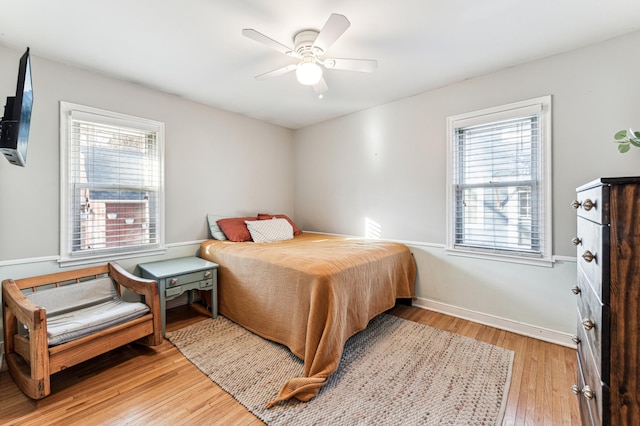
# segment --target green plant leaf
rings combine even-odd
[[[618,151],[621,153],[625,153],[629,151],[630,149],[630,144],[626,143],[622,143],[618,145]]]
[[[629,142],[636,147],[640,147],[640,139],[638,138],[629,138]]]
[[[614,138],[616,140],[621,140],[627,137],[627,130],[622,130],[615,133]]]
[[[635,131],[633,132],[635,137],[638,138],[640,138],[640,131]]]

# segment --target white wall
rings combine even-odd
[[[293,217],[293,187],[292,134],[290,130],[240,115],[209,107],[137,85],[105,77],[96,73],[63,65],[38,57],[37,52],[31,51],[34,103],[26,168],[19,168],[0,158],[0,279],[17,278],[60,271],[57,261],[59,254],[59,102],[63,100],[165,122],[166,241],[168,249],[164,256],[124,259],[119,262],[130,271],[134,271],[137,263],[196,254],[199,241],[208,238],[207,213],[223,215],[243,215],[261,212],[285,213]],[[19,57],[23,54],[0,46],[0,93],[3,97],[15,94]]]
[[[206,214],[255,214],[259,211],[293,213],[292,134],[290,130],[240,115],[208,107],[167,94],[40,58],[32,51],[32,68],[35,99],[26,168],[11,165],[3,159],[0,164],[0,266],[16,260],[54,256],[59,255],[59,101],[63,100],[165,122],[166,243],[171,244],[207,239]],[[0,47],[0,94],[14,95],[20,53]],[[0,279],[5,275],[0,268]]]
[[[32,56],[35,101],[27,167],[22,169],[0,160],[0,279],[56,272],[59,247],[59,171],[58,100],[65,100],[166,122],[167,258],[195,254],[198,240],[207,238],[205,213],[242,214],[263,210],[289,213],[303,229],[363,236],[366,217],[380,224],[384,238],[408,241],[418,262],[417,304],[516,328],[521,323],[552,332],[574,333],[575,301],[569,290],[575,280],[574,250],[569,242],[575,233],[575,215],[569,206],[578,185],[601,176],[640,175],[640,149],[621,156],[611,141],[614,131],[631,126],[640,127],[640,57],[634,54],[640,42],[639,33],[411,97],[293,132],[282,128],[93,73]],[[554,255],[561,257],[552,269],[448,256],[443,249],[445,238],[445,120],[447,116],[549,94],[553,95],[554,121],[553,176]],[[0,47],[0,94],[14,93],[20,53]],[[132,270],[146,258],[122,260],[124,268]]]
[[[456,84],[295,131],[294,142],[296,218],[303,229],[364,236],[365,217],[381,225],[382,238],[410,241],[418,262],[419,276],[416,292],[418,303],[487,318],[517,325],[521,323],[565,333],[573,333],[575,329],[575,299],[568,291],[575,282],[575,250],[569,242],[575,234],[575,214],[569,204],[578,185],[602,176],[640,175],[640,148],[621,156],[612,140],[614,132],[632,126],[640,130],[640,57],[634,53],[640,44],[640,31],[631,35]],[[446,255],[443,247],[446,236],[446,138],[445,117],[549,94],[553,96],[553,253],[563,259],[552,268],[516,265],[502,262],[474,260]]]

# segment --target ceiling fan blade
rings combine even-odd
[[[276,41],[253,29],[243,29],[242,34],[247,37],[268,47],[290,56],[294,53],[292,49]]]
[[[255,79],[260,81],[264,80],[281,75],[294,70],[296,69],[298,65],[297,64],[293,64],[286,66],[257,76],[256,75]]]
[[[320,98],[322,98],[324,93],[328,90],[328,87],[324,79],[325,78],[321,78],[319,82],[312,86],[316,94]]]
[[[350,21],[345,16],[338,14],[331,14],[327,21],[314,42],[313,47],[318,47],[325,53],[329,48],[350,26]]]
[[[374,71],[377,67],[377,61],[368,59],[327,59],[322,62],[324,66],[329,69],[335,69],[352,71],[365,72],[370,72]]]

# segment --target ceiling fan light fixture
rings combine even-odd
[[[304,61],[300,64],[299,64],[296,70],[296,76],[299,83],[305,85],[314,85],[318,83],[322,77],[322,69],[317,63],[313,62],[308,62]]]
[[[287,73],[295,69],[298,82],[303,85],[312,86],[317,96],[321,99],[328,88],[323,76],[324,68],[330,70],[334,69],[350,71],[371,72],[377,67],[377,61],[369,59],[359,59],[343,58],[337,59],[325,58],[324,55],[333,44],[350,27],[350,22],[344,15],[332,13],[320,31],[312,29],[304,29],[296,33],[293,38],[294,45],[293,49],[272,39],[253,29],[243,29],[242,34],[246,37],[251,39],[292,58],[296,58],[300,61],[256,76],[256,80],[263,80]]]

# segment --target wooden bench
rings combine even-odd
[[[162,344],[161,316],[157,282],[132,275],[115,263],[109,263],[104,265],[15,280],[6,278],[2,283],[2,295],[5,354],[10,374],[23,393],[33,399],[42,399],[51,393],[50,375],[123,345],[138,340],[152,346]],[[142,296],[144,306],[139,303],[135,304],[140,316],[120,322],[115,317],[103,328],[99,328],[89,334],[59,343],[49,344],[53,333],[48,333],[46,308],[40,306],[28,299],[41,300],[44,292],[54,305],[68,302],[60,299],[69,299],[74,292],[89,294],[86,290],[104,277],[109,277],[114,282],[109,286],[115,287],[113,303],[130,304],[119,299],[123,287]],[[76,312],[64,305],[56,315],[50,313],[50,320],[60,322],[60,317],[78,315],[81,319],[92,313],[91,309],[78,313],[87,306],[79,306]],[[50,298],[59,290],[64,297]]]

